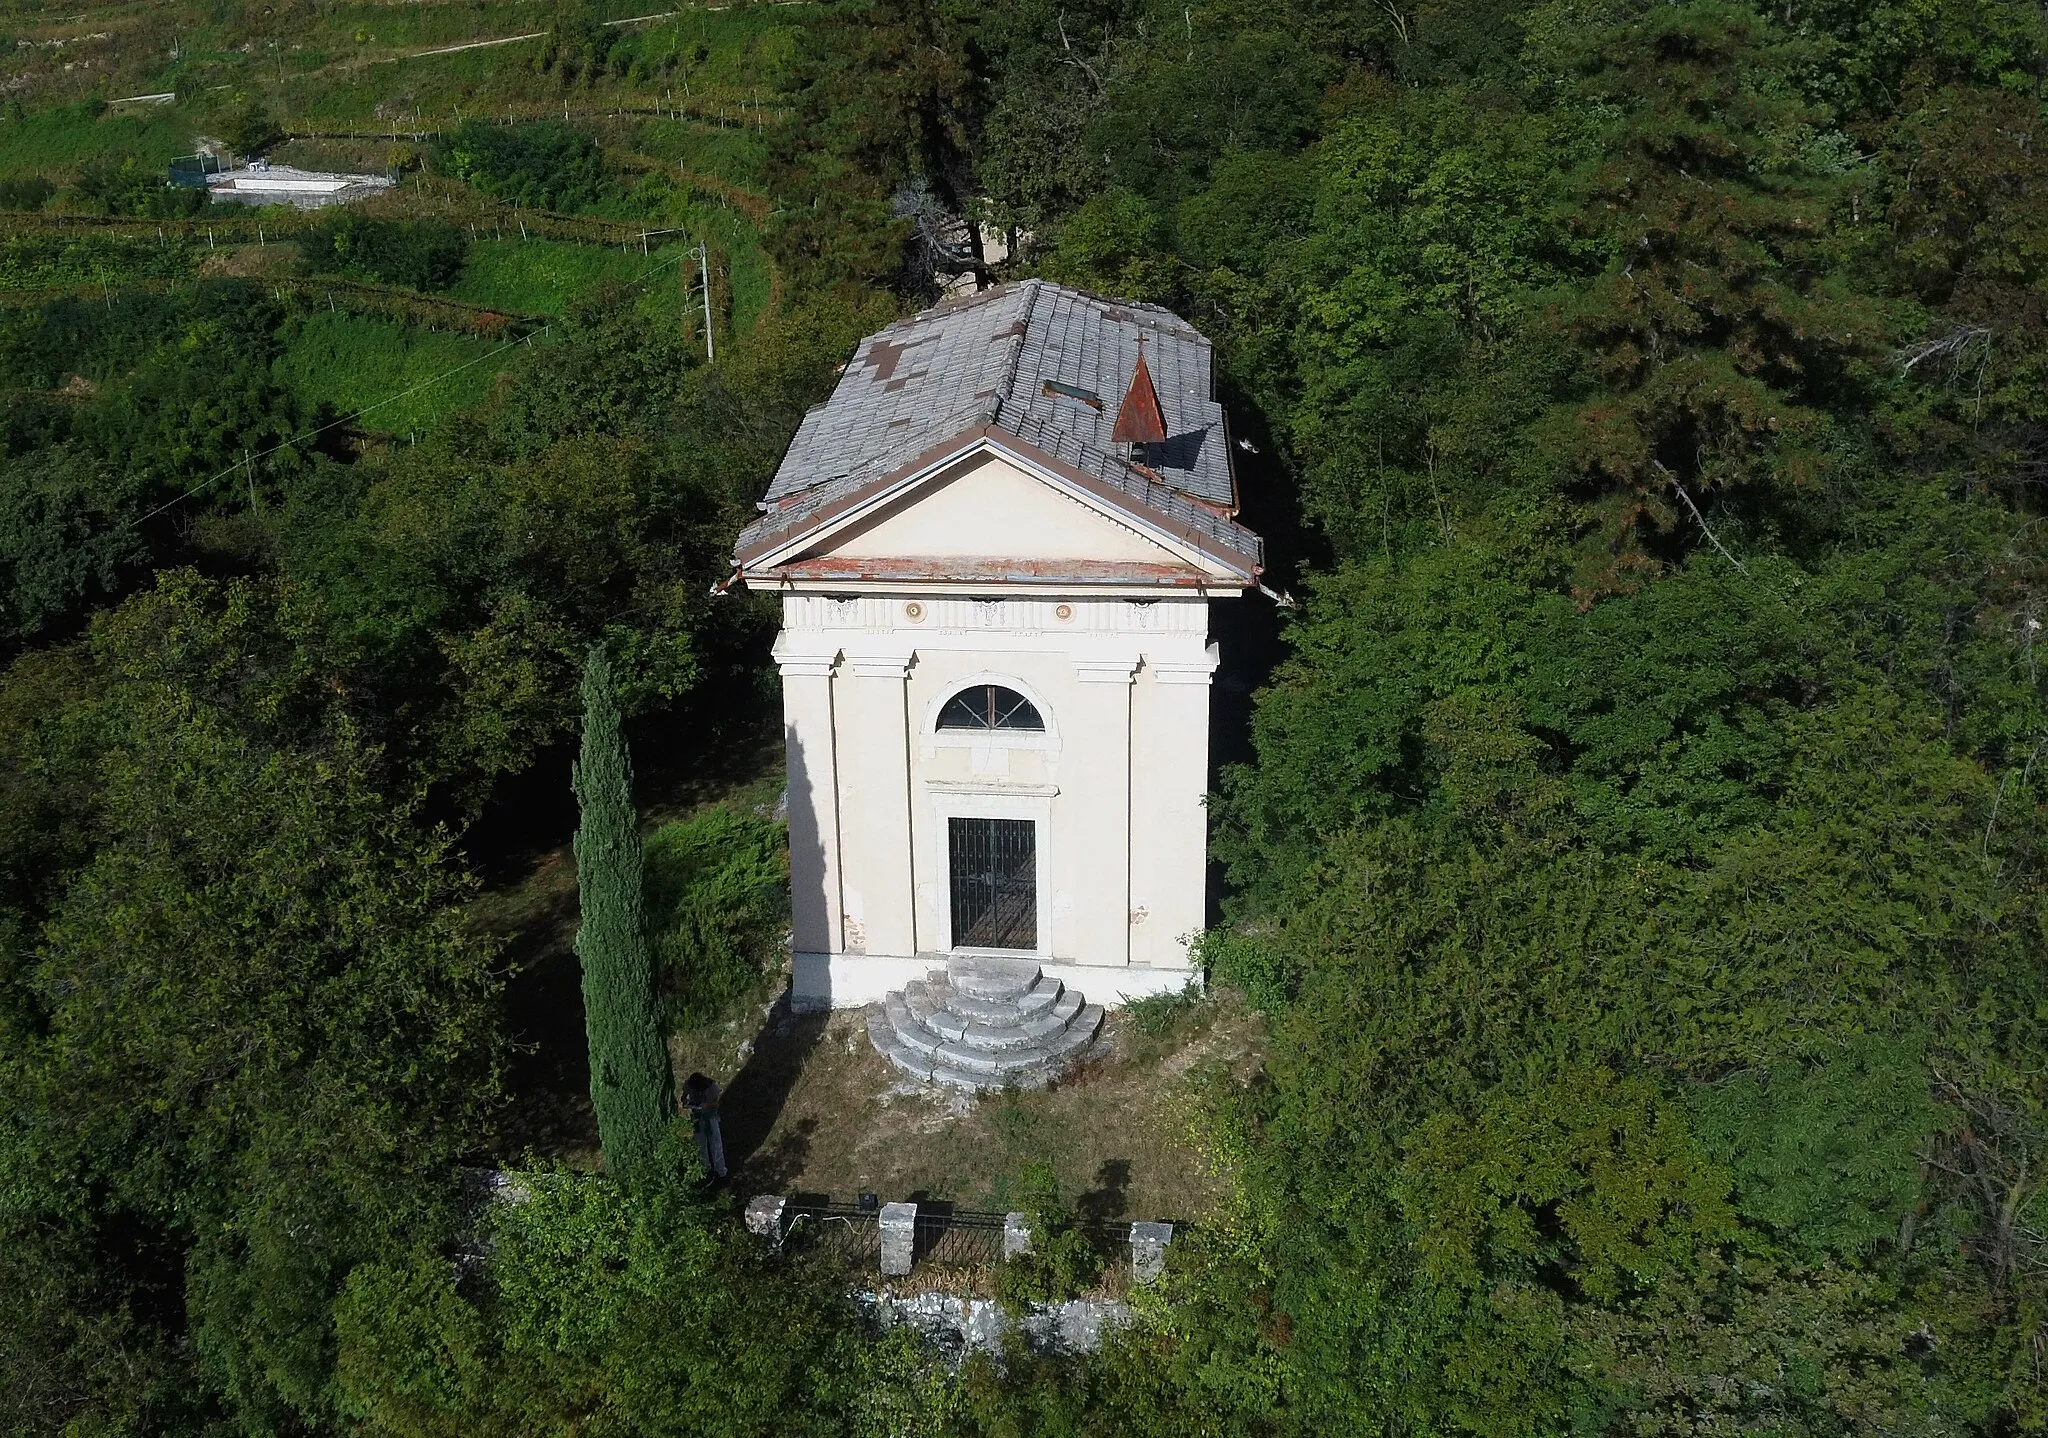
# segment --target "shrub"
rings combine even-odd
[[[1094,1283],[1102,1271],[1103,1257],[1091,1235],[1081,1228],[1073,1210],[1062,1201],[1051,1165],[1041,1160],[1027,1164],[1019,1178],[1020,1207],[1030,1227],[1031,1250],[1001,1264],[994,1284],[997,1300],[1012,1314],[1021,1313],[1027,1304],[1057,1302],[1076,1297]]]
[[[298,236],[303,266],[308,273],[333,273],[422,290],[442,290],[453,284],[460,276],[468,252],[467,237],[457,228],[440,222],[380,220],[353,214],[338,214]]]
[[[131,154],[126,156],[108,155],[87,164],[80,170],[74,187],[86,210],[100,215],[151,218],[174,218],[198,213],[211,202],[207,190],[171,185],[164,170]]]
[[[251,98],[238,105],[227,119],[225,139],[230,149],[241,156],[260,154],[283,136],[279,126],[259,100]]]
[[[1290,1001],[1300,980],[1292,960],[1280,947],[1252,935],[1225,929],[1214,929],[1199,935],[1194,950],[1194,960],[1208,969],[1213,979],[1236,987],[1243,992],[1254,1009],[1267,1014],[1277,1013]]]
[[[1743,1217],[1768,1228],[1782,1247],[1816,1263],[1831,1253],[1850,1259],[1864,1258],[1899,1233],[1901,1217],[1913,1208],[1921,1190],[1920,1162],[1926,1138],[1941,1124],[1924,1063],[1908,1045],[1867,1036],[1851,1041],[1827,1061],[1809,1067],[1787,1062],[1737,1074],[1719,1084],[1693,1086],[1685,1097],[1706,1150],[1724,1158],[1734,1173],[1736,1206]]]
[[[597,201],[605,172],[600,147],[590,135],[553,121],[503,127],[468,120],[435,151],[436,168],[479,189],[518,205],[539,209],[573,210]]]
[[[40,210],[55,193],[55,186],[48,180],[40,176],[0,180],[0,209],[33,211]]]
[[[1200,995],[1194,980],[1190,979],[1187,985],[1180,990],[1153,994],[1129,1002],[1124,1006],[1126,1019],[1138,1033],[1155,1038],[1162,1036],[1172,1027],[1178,1017],[1192,1008],[1199,1001]]]
[[[648,918],[663,996],[672,1024],[709,1019],[745,994],[760,976],[786,921],[788,869],[786,841],[782,824],[721,805],[659,828],[645,843]]]

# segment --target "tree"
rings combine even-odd
[[[478,1220],[490,1250],[474,1281],[457,1274],[441,1253],[426,1252],[357,1269],[338,1307],[337,1379],[345,1409],[368,1433],[400,1438],[588,1433],[660,1438],[838,1438],[867,1342],[839,1271],[774,1255],[697,1194],[681,1175],[689,1134],[679,1129],[664,1137],[660,1163],[632,1190],[556,1167],[512,1174],[519,1201],[494,1203]]]
[[[48,915],[30,939],[16,1004],[28,1010],[0,1057],[0,1269],[23,1281],[0,1305],[0,1390],[30,1372],[43,1396],[25,1431],[124,1428],[124,1413],[190,1402],[231,1418],[238,1432],[317,1431],[328,1417],[332,1296],[354,1265],[438,1239],[452,1219],[453,1163],[475,1149],[496,1096],[497,983],[493,953],[463,916],[472,886],[440,833],[381,785],[380,760],[344,714],[312,620],[289,589],[249,581],[223,586],[177,571],[94,625],[86,694],[45,681],[29,699],[58,704],[45,741],[90,751],[84,762],[24,744],[24,783],[47,791],[17,798],[16,817],[63,802],[87,813],[94,851],[81,862],[58,833],[9,858],[60,867]],[[197,1432],[169,1415],[133,1423]],[[83,793],[51,768],[87,771]],[[7,1402],[0,1400],[0,1426],[19,1432]]]
[[[1616,7],[1613,26],[1572,34],[1555,55],[1561,82],[1578,103],[1614,116],[1598,157],[1575,175],[1573,233],[1607,250],[1605,270],[1561,307],[1559,318],[1579,358],[1575,392],[1552,422],[1559,457],[1578,478],[1586,532],[1576,581],[1584,594],[1629,587],[1639,571],[1670,558],[1662,537],[1704,526],[1710,500],[1748,489],[1764,511],[1818,485],[1838,458],[1831,404],[1848,413],[1866,401],[1868,356],[1887,328],[1884,309],[1857,292],[1856,256],[1833,222],[1839,209],[1860,215],[1866,185],[1858,150],[1821,112],[1767,77],[1792,73],[1804,59],[1798,47],[1748,5],[1703,2],[1684,6]]]
[[[643,854],[632,797],[632,774],[610,667],[601,645],[591,649],[583,681],[585,716],[581,755],[572,775],[581,815],[575,846],[582,909],[576,947],[581,965],[590,1057],[591,1093],[608,1170],[627,1181],[645,1173],[664,1130],[672,1082],[657,1025],[651,958],[644,925]]]
[[[281,137],[278,126],[258,97],[242,98],[228,119],[225,140],[234,153],[244,156],[259,154]]]

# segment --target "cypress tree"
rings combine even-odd
[[[571,777],[581,813],[575,843],[580,903],[576,950],[580,960],[590,1065],[590,1089],[607,1169],[615,1178],[630,1182],[651,1162],[672,1106],[671,1075],[657,1023],[651,958],[644,925],[642,850],[632,792],[631,768],[610,668],[600,645],[590,652],[582,685],[585,713],[580,757]]]

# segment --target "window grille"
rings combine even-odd
[[[1034,950],[1037,946],[1036,924],[1035,823],[1030,820],[949,817],[952,942],[954,947]]]
[[[1038,711],[1024,696],[1006,687],[995,685],[980,685],[962,691],[947,701],[940,713],[937,727],[943,730],[989,730],[1044,731],[1044,723]]]

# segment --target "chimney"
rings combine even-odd
[[[1167,437],[1163,415],[1145,358],[1143,334],[1139,338],[1139,352],[1133,377],[1117,415],[1111,438],[1113,443],[1137,445],[1163,442]]]

